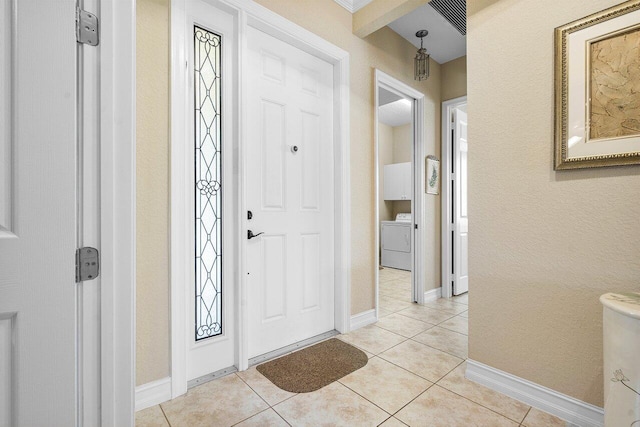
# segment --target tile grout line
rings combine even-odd
[[[453,368],[446,373],[446,374],[441,377],[436,381],[433,383],[436,385],[443,379],[450,374],[456,369],[464,363],[466,362],[466,359],[463,359],[463,361],[459,363]]]
[[[407,369],[391,361],[381,357],[377,356],[376,356],[385,361],[412,374],[417,376],[422,379],[427,381],[433,385],[437,383],[435,382]]]
[[[273,405],[268,402],[250,385],[243,378],[239,376],[236,371],[235,375],[239,377],[241,381],[242,381],[261,399],[268,405],[268,408],[253,415],[239,422],[247,421],[246,420],[263,412],[271,408],[279,417],[283,419],[287,425],[292,426],[275,408],[275,406],[294,397],[298,395],[299,393],[294,394]],[[276,384],[271,383],[276,387]],[[266,377],[264,378],[269,380]]]
[[[362,395],[348,386],[343,383],[339,379],[334,382],[338,382],[341,385],[357,395],[381,410],[390,417],[393,415],[389,413],[389,412],[378,405],[366,397]]]
[[[272,407],[275,411],[275,407],[286,401],[287,401],[297,396],[302,393],[296,393],[291,396],[288,397],[277,403],[270,407]],[[276,386],[276,387],[280,388],[277,386]],[[284,389],[279,389],[282,390]],[[284,391],[286,391],[285,389]],[[275,387],[275,384],[274,385]]]
[[[445,313],[451,316],[444,320],[440,322],[434,324],[434,326],[437,326],[457,316],[450,313]],[[406,314],[403,314],[400,312],[406,310],[404,309],[397,312],[396,313],[409,318],[422,321],[426,323],[432,323],[430,322],[425,322],[424,320],[418,319],[414,317],[410,316]],[[420,307],[424,307],[426,306],[422,306],[418,305]],[[442,313],[444,312],[440,311],[438,312]]]
[[[520,423],[520,426],[523,426],[524,424],[524,422],[527,417],[533,408],[531,405],[529,409],[527,412]]]
[[[434,384],[473,403],[495,413],[514,422],[518,423],[519,422],[488,407],[465,396],[440,384],[443,379],[450,374],[456,369],[466,362],[468,358],[465,358],[463,362],[459,364],[453,369],[435,383]],[[513,400],[530,407],[529,408],[520,424],[525,419],[532,407],[529,405],[516,399],[510,398]],[[502,395],[506,397],[510,396]]]
[[[430,325],[429,328],[422,330],[419,332],[409,337],[407,337],[396,332],[390,329],[388,329],[382,326],[378,326],[379,328],[384,329],[387,331],[391,332],[404,337],[408,339],[412,339],[418,335],[419,335],[431,329],[437,325]]]
[[[461,317],[460,315],[456,315],[451,318],[446,320],[447,321],[442,322],[436,326],[440,326],[440,327],[448,330],[462,334],[467,336],[468,338],[468,318]],[[463,319],[467,322],[467,332],[466,334],[452,329],[445,326],[441,326],[439,325],[441,325],[451,320],[456,317],[459,317]]]
[[[453,332],[457,334],[462,335],[468,338],[468,334],[460,333],[462,332],[454,331],[452,330],[439,325],[435,325],[429,329],[433,329],[433,327],[438,327],[436,328],[444,329],[448,331]],[[426,332],[428,330],[426,330],[422,332]],[[413,338],[416,336],[412,337]]]
[[[459,393],[444,386],[439,384],[440,379],[435,385],[468,401],[492,412],[515,423],[520,423],[517,421],[509,417],[508,416],[497,411],[471,399],[463,395],[459,394]],[[531,408],[531,407],[528,408],[527,415]],[[522,403],[524,402],[516,401]],[[525,416],[526,418],[526,413]]]
[[[430,381],[423,377],[412,372],[407,370],[409,372],[426,380],[431,384],[427,389],[420,393],[391,415],[394,417],[402,410],[428,391],[434,386],[437,385],[437,381],[435,382]],[[438,381],[439,381],[454,370],[464,362],[457,365],[441,378]],[[385,359],[382,359],[388,362],[403,369],[405,369]],[[401,422],[403,421],[398,418]]]
[[[282,414],[281,414],[277,411],[275,407],[271,407],[271,408],[286,424],[291,427],[293,425],[287,421]],[[295,395],[290,397],[277,404],[279,404],[296,396],[297,394]]]
[[[461,359],[464,361],[469,357],[462,357],[459,355],[452,353],[453,352],[443,350],[428,344],[423,343],[412,338],[408,339],[414,342],[428,347],[439,351],[455,357]]]
[[[402,426],[406,426],[408,427],[410,426],[399,419],[395,417],[393,415],[391,416],[381,424],[381,425],[388,421],[389,420],[393,418],[395,420],[399,422]]]
[[[388,329],[383,326],[378,326],[378,322],[380,322],[379,319],[377,323],[372,323],[372,325],[378,328],[383,329],[388,332],[390,332],[399,336],[400,337],[405,338],[409,340],[414,337],[421,334],[422,333],[427,331],[437,325],[432,325],[426,322],[422,322],[422,320],[418,320],[418,322],[426,323],[426,324],[430,326],[428,328],[421,331],[416,334],[409,337],[405,337],[405,336],[397,332],[395,332],[390,329]],[[396,313],[392,313],[390,314],[394,314]]]
[[[158,404],[159,407],[166,421],[169,426],[170,427],[172,427],[167,415],[166,414],[161,404]]]
[[[388,348],[379,352],[380,353],[371,353],[375,355],[373,356],[378,356],[383,353],[394,348],[403,343],[409,340],[410,339],[403,336],[390,331],[387,331],[386,329],[378,327],[379,328],[398,336],[404,339],[400,342],[396,344],[395,344]],[[374,323],[373,325],[377,327]]]
[[[380,352],[381,353],[374,354],[374,356],[378,356],[396,347],[401,344],[405,343],[407,341],[411,341],[415,343],[420,344],[455,357],[464,361],[469,357],[464,358],[446,351],[437,348],[417,341],[412,338],[406,338],[405,340],[387,349]],[[457,332],[458,334],[467,336],[465,334],[461,334]],[[398,335],[404,338],[406,337],[400,335],[396,333]],[[429,330],[429,329],[422,331],[425,332]],[[434,325],[431,329],[438,325]],[[422,333],[422,332],[414,336],[414,337]],[[455,332],[454,330],[450,332]],[[383,358],[382,358],[384,360],[388,360]],[[378,328],[385,329],[380,327]],[[451,330],[446,329],[449,331]],[[467,338],[468,340],[468,335]]]
[[[254,388],[249,385],[247,381],[246,381],[241,377],[239,376],[237,372],[234,372],[235,375],[254,393],[270,408],[271,408],[271,406]],[[263,411],[258,412],[259,413]],[[245,420],[240,421],[241,422]]]
[[[393,417],[397,418],[396,415],[409,405],[412,403],[421,396],[427,392],[433,387],[437,384],[433,383],[432,383],[431,384],[427,389],[420,393],[395,412],[392,416]],[[398,418],[400,421],[404,423],[400,418]]]
[[[406,339],[378,353],[368,352],[373,354],[373,357],[377,357],[391,364],[423,379],[431,383],[432,384],[436,384],[442,377],[435,382],[405,368],[400,366],[393,362],[381,357],[382,354],[408,341],[412,341],[416,343],[436,350],[452,356],[462,360],[462,362],[458,363],[455,367],[446,373],[445,376],[449,374],[452,370],[456,368],[462,363],[466,362],[466,358],[462,358],[443,351],[441,350],[413,340],[410,338],[406,338],[398,334],[394,334]],[[364,351],[369,351],[354,344],[348,343],[355,347],[359,348]],[[394,332],[388,331],[392,333]]]
[[[248,417],[241,420],[236,423],[232,424],[232,427],[237,425],[245,421],[266,411],[271,409],[271,407],[270,407],[251,415]]]
[[[372,358],[372,359],[377,357],[378,358],[383,361],[403,370],[424,380],[428,382],[432,385],[436,383],[436,382],[430,380],[416,373],[393,362],[381,357],[377,355]]]
[[[484,405],[462,395],[443,386],[437,383],[435,385],[439,387],[444,390],[456,395],[470,402],[475,405],[479,406],[499,416],[515,423],[519,423],[516,420],[512,419],[507,416],[496,411]]]

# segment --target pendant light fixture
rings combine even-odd
[[[414,60],[414,79],[419,81],[426,80],[429,76],[429,60],[430,56],[427,52],[423,45],[423,38],[428,35],[428,30],[421,30],[416,33],[416,37],[421,38],[421,43],[420,48],[417,53]]]

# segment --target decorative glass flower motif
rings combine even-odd
[[[611,381],[616,382],[620,382],[629,381],[629,380],[623,373],[621,369],[619,369],[614,372],[614,378],[611,378]]]
[[[211,181],[199,180],[197,183],[197,187],[201,195],[209,196],[213,196],[217,193],[220,188],[220,183],[217,181]]]

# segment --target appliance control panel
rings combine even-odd
[[[396,216],[396,217],[395,221],[400,222],[411,222],[411,213],[398,213]]]

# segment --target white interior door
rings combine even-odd
[[[469,278],[468,273],[468,228],[467,179],[468,175],[467,170],[468,149],[467,132],[467,114],[459,109],[454,110],[455,127],[454,142],[455,175],[454,202],[454,213],[455,217],[454,234],[454,278],[453,295],[459,295],[468,291]]]
[[[76,295],[75,273],[76,225],[76,81],[75,0],[40,1],[36,0],[5,0],[0,3],[0,426],[72,426],[76,424]]]
[[[201,1],[189,1],[186,16],[186,49],[188,61],[188,78],[186,132],[187,147],[186,166],[188,178],[185,198],[189,227],[188,231],[190,251],[186,261],[190,278],[185,285],[187,306],[186,310],[187,364],[187,382],[233,366],[236,360],[235,354],[236,344],[235,297],[237,277],[233,267],[235,222],[234,201],[233,152],[235,133],[233,122],[236,95],[234,91],[236,46],[236,20],[227,12]]]
[[[249,332],[248,353],[251,358],[334,329],[334,166],[333,143],[333,67],[324,61],[256,29],[249,27],[247,37],[248,55],[247,104],[248,142],[246,157],[246,205],[252,214],[247,226],[254,234],[265,233],[247,241],[247,253]]]

